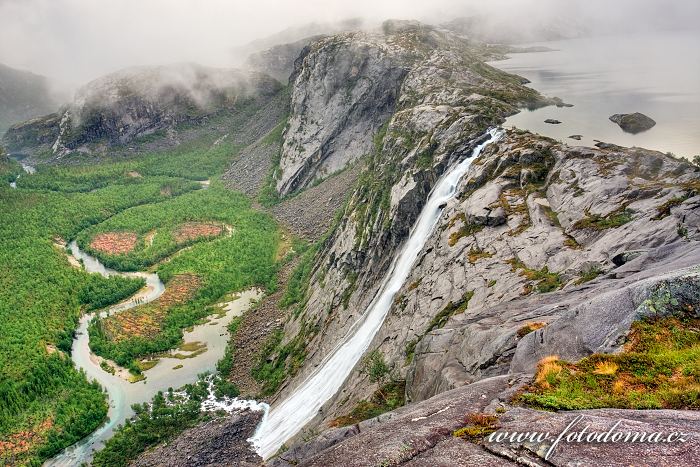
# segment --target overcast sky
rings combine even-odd
[[[233,48],[284,29],[314,22],[328,22],[359,16],[378,21],[386,18],[419,19],[431,22],[442,22],[457,16],[473,14],[476,6],[482,13],[510,18],[525,28],[534,15],[581,21],[594,26],[646,29],[650,26],[667,26],[689,27],[700,23],[700,0],[461,0],[235,0],[0,0],[0,63],[42,74],[69,84],[80,84],[111,71],[128,66],[193,61],[208,65],[231,66]]]

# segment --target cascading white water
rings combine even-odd
[[[340,388],[354,367],[363,355],[383,323],[396,294],[409,276],[414,263],[441,215],[445,203],[452,198],[460,180],[467,171],[471,163],[487,145],[499,139],[502,135],[502,130],[491,129],[487,140],[476,147],[470,157],[452,167],[448,171],[438,182],[431,193],[412,230],[407,241],[394,260],[391,268],[385,278],[379,291],[360,320],[355,323],[340,343],[321,364],[296,390],[291,396],[271,409],[263,419],[251,441],[260,455],[264,458],[270,457],[281,447],[283,443],[293,436],[315,417],[320,409]]]

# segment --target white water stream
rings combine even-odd
[[[19,161],[20,164],[25,173],[30,174],[30,175],[35,173],[36,171],[35,167],[31,165],[27,164],[22,161]],[[10,182],[10,187],[14,189],[18,186],[16,184],[17,182],[21,176],[21,174],[19,174],[16,179],[12,182]]]
[[[297,433],[316,416],[323,405],[334,396],[368,348],[372,340],[382,325],[396,294],[404,284],[412,269],[413,265],[425,243],[432,233],[445,205],[454,195],[457,185],[473,161],[487,145],[499,139],[502,135],[502,130],[492,129],[489,133],[490,138],[476,147],[470,157],[450,168],[434,187],[405,244],[396,257],[377,294],[363,315],[351,328],[348,333],[316,370],[288,398],[272,408],[263,419],[251,441],[260,455],[264,458],[274,455],[283,444]]]

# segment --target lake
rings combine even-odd
[[[525,46],[543,46],[556,50],[547,52],[511,54],[509,59],[490,63],[495,67],[524,77],[531,81],[530,86],[550,97],[558,97],[575,106],[568,108],[547,107],[532,111],[524,110],[506,120],[505,127],[516,126],[572,144],[592,146],[598,140],[625,146],[644,147],[691,158],[700,152],[700,31],[676,31],[640,35],[610,36],[533,43]],[[615,113],[642,112],[656,121],[656,126],[645,132],[634,135],[624,132],[608,118]],[[546,119],[561,120],[561,124],[555,125],[544,123]],[[584,136],[580,142],[567,137],[578,134]]]

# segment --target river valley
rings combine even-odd
[[[118,369],[116,374],[111,374],[100,366],[102,359],[91,352],[89,346],[88,324],[95,317],[94,313],[84,315],[80,320],[72,348],[71,357],[76,367],[84,371],[89,380],[95,380],[106,389],[109,400],[108,421],[85,439],[46,462],[44,466],[73,466],[90,460],[93,452],[101,448],[117,427],[133,415],[132,405],[150,401],[156,393],[196,382],[201,374],[214,372],[218,361],[222,358],[228,341],[227,327],[233,318],[242,315],[250,306],[261,298],[263,294],[259,289],[250,289],[232,296],[230,301],[223,304],[221,313],[185,332],[183,339],[185,343],[206,343],[206,349],[203,353],[193,352],[180,358],[168,355],[160,356],[155,366],[143,372],[145,377],[143,381],[130,382],[125,379],[129,375],[125,369]],[[130,299],[99,312],[102,317],[156,300],[166,289],[156,273],[121,273],[107,268],[95,258],[84,253],[73,240],[68,246],[71,255],[89,272],[109,276],[119,274],[144,278],[146,286]],[[255,401],[233,400],[223,404],[228,411],[245,408],[263,409]],[[208,409],[213,410],[223,408],[213,398],[208,403]]]

